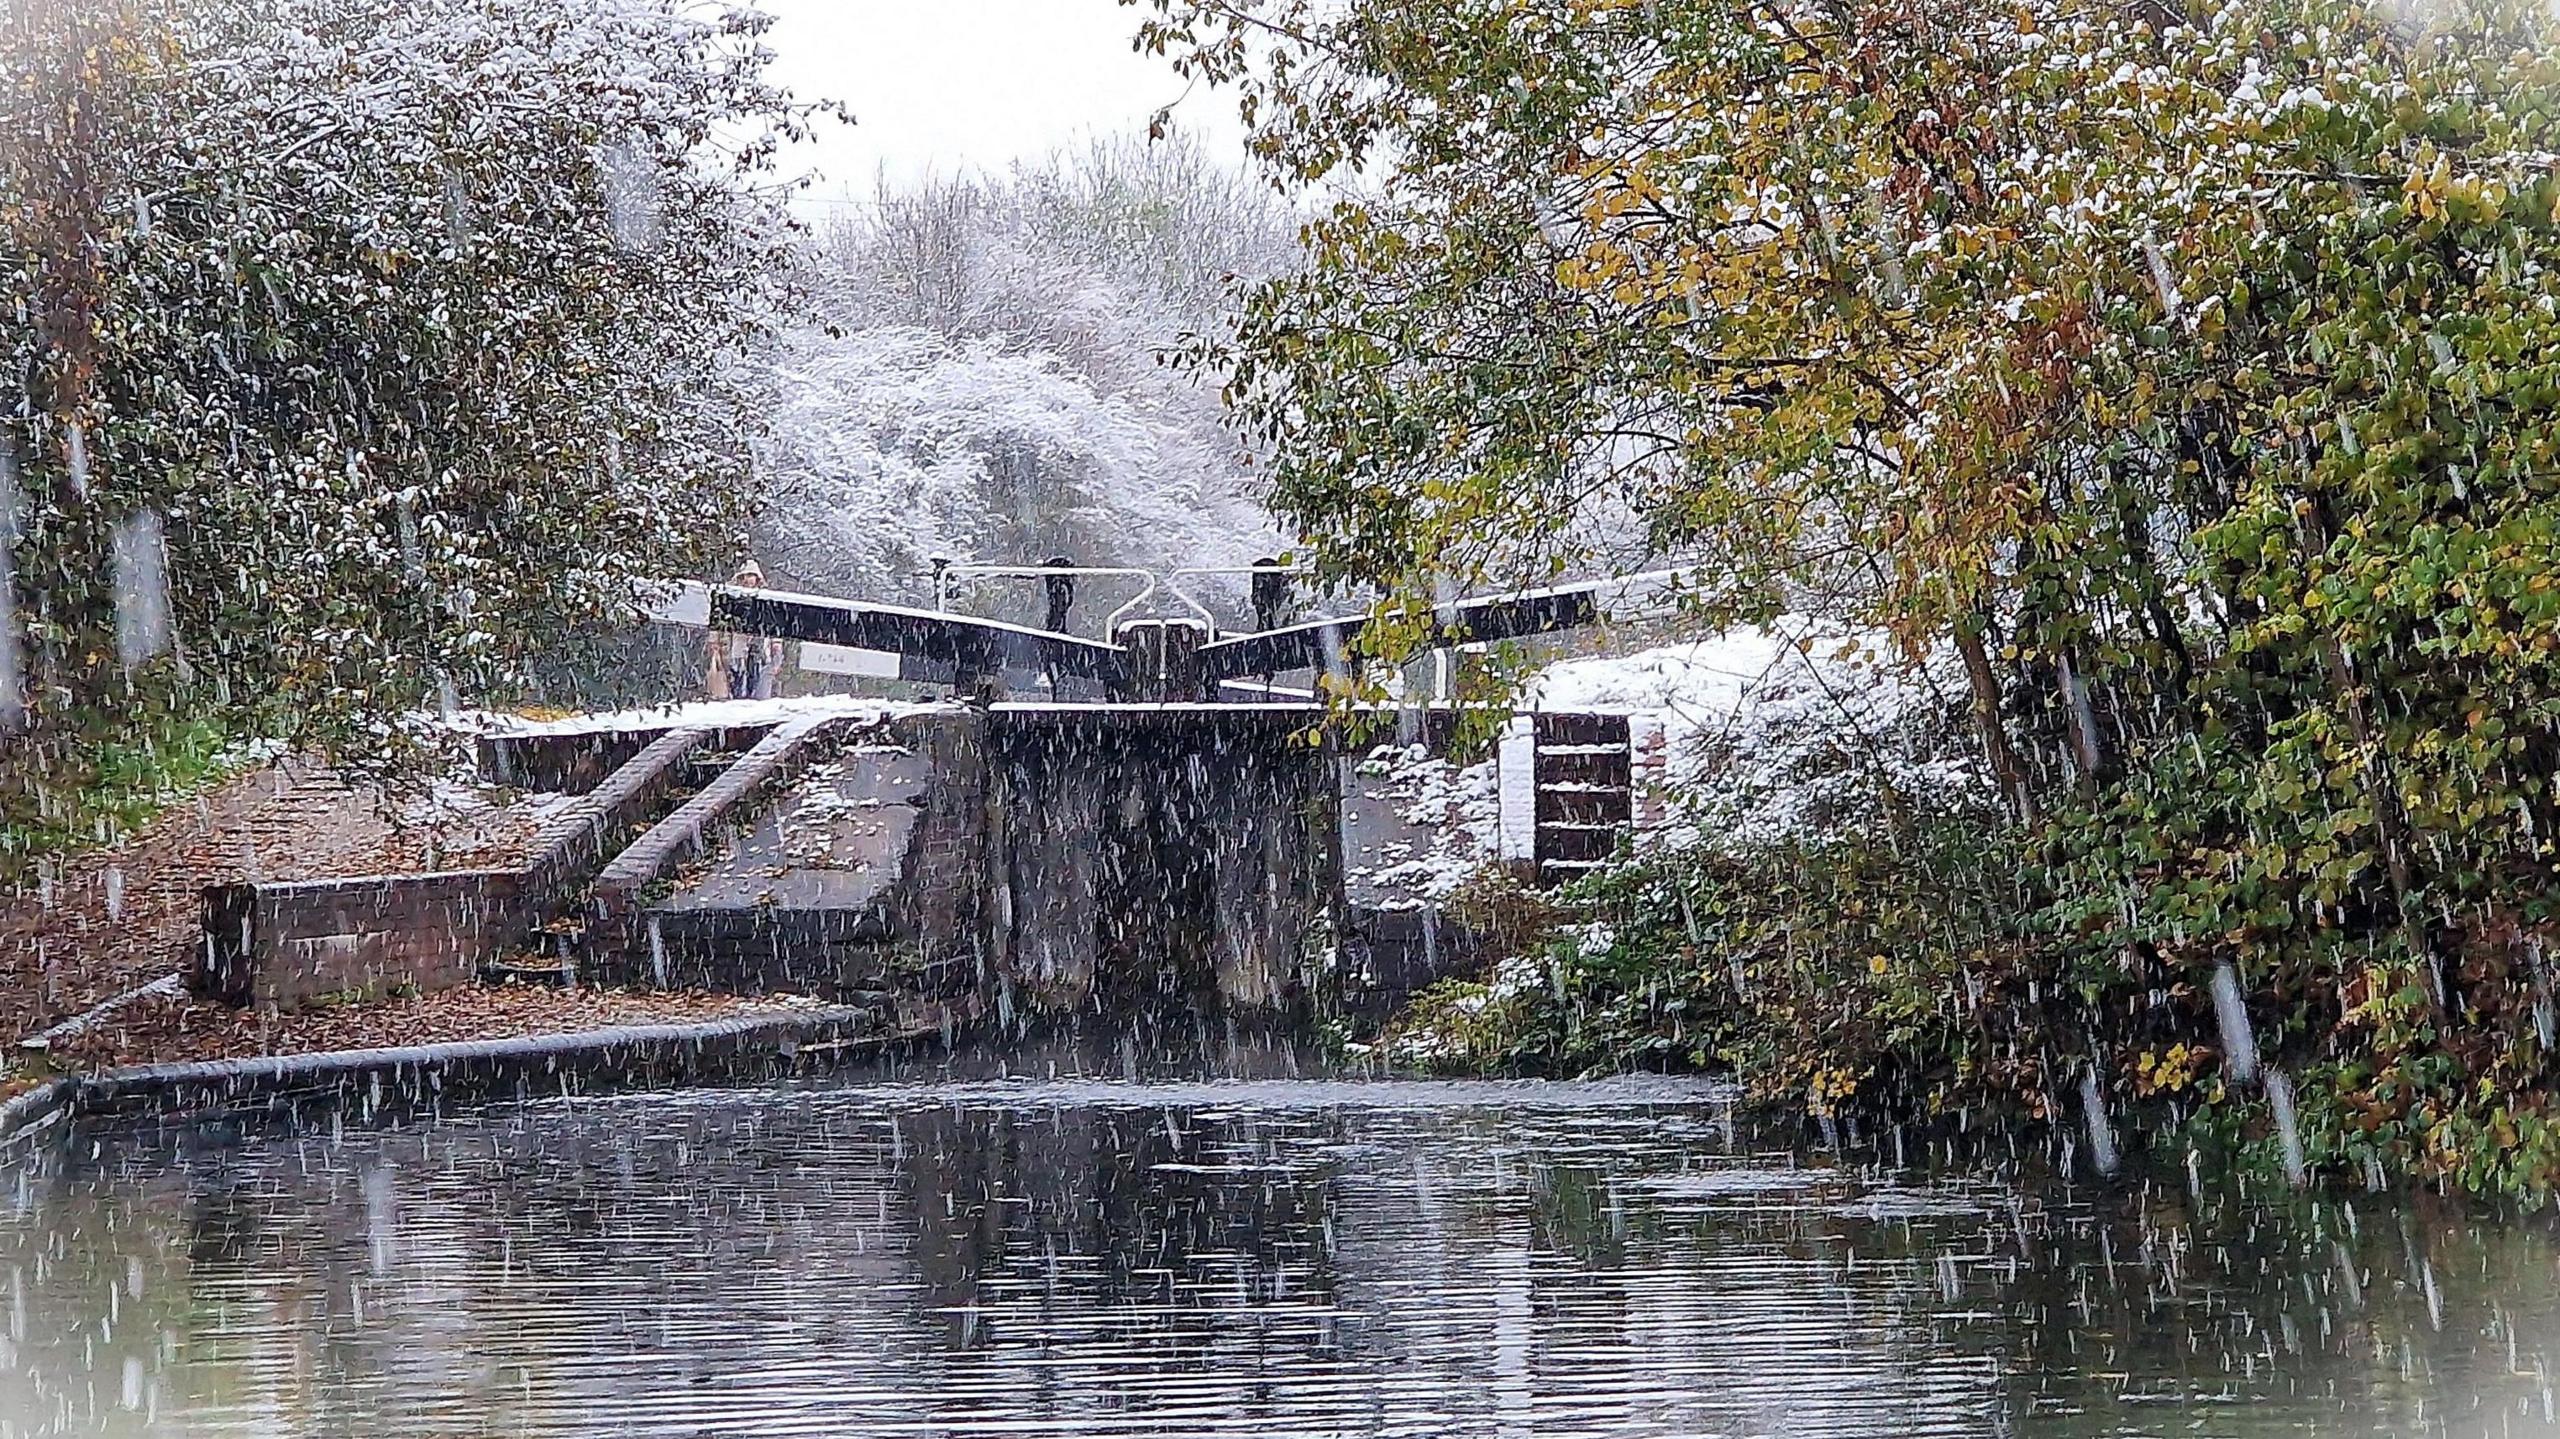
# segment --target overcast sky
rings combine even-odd
[[[868,194],[883,168],[893,180],[968,169],[1000,171],[1016,159],[1034,158],[1093,135],[1138,132],[1157,109],[1184,96],[1184,84],[1161,58],[1133,54],[1129,45],[1143,12],[1110,0],[762,0],[777,21],[765,41],[777,53],[773,76],[805,96],[841,100],[855,113],[855,126],[827,125],[820,139],[790,156],[786,168],[823,170],[817,199]],[[1176,117],[1224,157],[1242,158],[1231,97],[1203,90],[1184,98]]]

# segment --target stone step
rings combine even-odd
[[[1542,883],[1550,884],[1561,883],[1590,873],[1603,867],[1606,860],[1546,859],[1539,862],[1539,878]]]
[[[851,730],[878,722],[869,715],[838,714],[796,717],[780,724],[697,793],[693,794],[619,852],[594,879],[590,948],[620,958],[638,945],[637,918],[644,892],[715,842],[725,827],[746,818],[756,803],[796,777],[822,752]]]
[[[483,984],[527,984],[575,989],[581,981],[579,965],[573,956],[549,964],[526,960],[503,961],[484,965],[479,972]]]
[[[686,801],[690,767],[698,762],[715,736],[705,727],[683,727],[660,734],[545,826],[531,848],[535,889],[557,899],[535,917],[537,925],[571,912],[574,893],[600,876],[637,836]]]

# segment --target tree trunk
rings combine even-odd
[[[2129,500],[2118,509],[2120,536],[2129,561],[2136,569],[2143,610],[2153,634],[2169,663],[2177,704],[2184,706],[2192,693],[2194,671],[2193,662],[2177,620],[2166,601],[2167,586],[2149,537],[2148,516]]]
[[[1971,698],[1971,712],[1989,767],[2014,818],[2023,824],[2034,825],[2038,815],[2027,772],[2007,737],[2002,716],[2003,694],[2000,678],[1990,662],[1982,636],[1988,627],[1988,616],[1980,611],[1955,627],[1955,642],[1965,666]]]
[[[2083,785],[2094,787],[2102,777],[2106,755],[2086,683],[2072,663],[2070,649],[2064,648],[2056,656],[2056,679],[2061,690],[2073,759]]]

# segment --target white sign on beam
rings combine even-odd
[[[800,645],[798,664],[802,670],[821,674],[896,679],[901,675],[900,657],[894,653],[810,642]]]
[[[1667,818],[1669,733],[1661,714],[1641,713],[1630,716],[1632,819],[1634,828],[1640,832],[1662,828]]]

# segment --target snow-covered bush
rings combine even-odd
[[[1732,1069],[1754,1093],[1828,1111],[1867,1093],[1934,1104],[1956,1070],[2033,1100],[2048,1077],[2017,1059],[2009,1023],[1964,1024],[1978,990],[2014,987],[2009,1014],[2033,1013],[2035,987],[2018,979],[2037,894],[1964,721],[1959,676],[1942,659],[1911,664],[1857,634],[1803,620],[1619,656],[1551,664],[1529,684],[1529,703],[1552,710],[1632,710],[1665,723],[1673,823],[1609,865],[1558,893],[1555,918],[1578,917],[1514,947],[1489,979],[1453,978],[1425,993],[1379,1037],[1379,1053],[1420,1067],[1575,1073],[1616,1067],[1709,1066]]]

